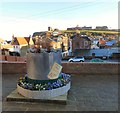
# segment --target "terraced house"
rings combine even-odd
[[[91,49],[91,39],[90,41],[89,37],[85,36],[81,36],[80,34],[76,34],[76,36],[75,34],[72,40],[72,52],[73,52],[77,49]]]
[[[26,55],[27,50],[29,46],[30,38],[31,37],[14,37],[13,35],[13,38],[11,44],[13,47],[12,49],[11,47],[11,52],[19,53],[19,54],[23,56]]]

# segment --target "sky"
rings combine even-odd
[[[70,0],[65,2],[61,0],[61,2],[49,1],[41,1],[35,0],[31,2],[30,2],[23,0],[19,1],[19,0],[17,2],[14,0],[8,1],[3,0],[0,4],[0,38],[7,40],[11,40],[13,34],[17,37],[27,36],[31,35],[35,32],[43,31],[47,31],[49,26],[53,28],[57,28],[61,30],[65,30],[69,27],[76,27],[77,25],[80,27],[87,26],[91,26],[94,28],[97,26],[107,26],[111,29],[117,29],[118,27],[118,1],[116,0],[110,0],[112,1],[106,0],[102,0],[98,2],[98,0],[80,0],[79,2],[76,0],[70,1]]]

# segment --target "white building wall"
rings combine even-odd
[[[17,52],[20,53],[20,46],[18,45],[13,45],[13,48],[9,48],[9,51],[13,52]]]

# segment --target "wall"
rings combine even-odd
[[[109,75],[109,74],[113,75],[118,74],[118,66],[120,66],[120,62],[119,64],[117,63],[87,63],[83,62],[85,63],[62,63],[63,68],[63,72],[65,73],[74,74],[96,74]],[[3,62],[2,65],[2,73],[5,74],[21,74],[21,73],[25,74],[26,72],[26,63],[24,62]]]
[[[26,74],[26,63],[24,62],[2,62],[2,72],[0,73],[5,74]]]
[[[3,61],[16,62],[14,61],[19,62],[26,62],[26,57],[22,57],[14,56],[4,55],[0,55],[0,60]]]
[[[87,62],[89,63],[85,62],[87,63],[62,63],[63,67],[63,72],[73,74],[100,74],[105,75],[114,74],[112,75],[117,74],[118,74],[118,67],[120,66],[120,62],[119,64],[117,63],[93,63]]]

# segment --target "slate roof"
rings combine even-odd
[[[116,43],[116,40],[112,40],[105,43],[107,44],[104,45],[108,46],[111,46]]]
[[[46,32],[34,32],[32,36],[33,37],[46,35]]]
[[[85,36],[81,36],[81,38],[83,38],[89,41],[91,41],[89,37]]]
[[[92,56],[92,53],[95,53],[96,56],[110,56],[114,53],[120,53],[120,50],[116,49],[111,49],[108,48],[104,49],[76,49],[74,53],[75,57],[76,55],[83,56]]]
[[[89,37],[87,36],[80,36],[80,38],[83,38],[89,41],[91,41]],[[70,37],[72,38],[70,39],[74,39],[76,36],[76,35],[74,35]]]

